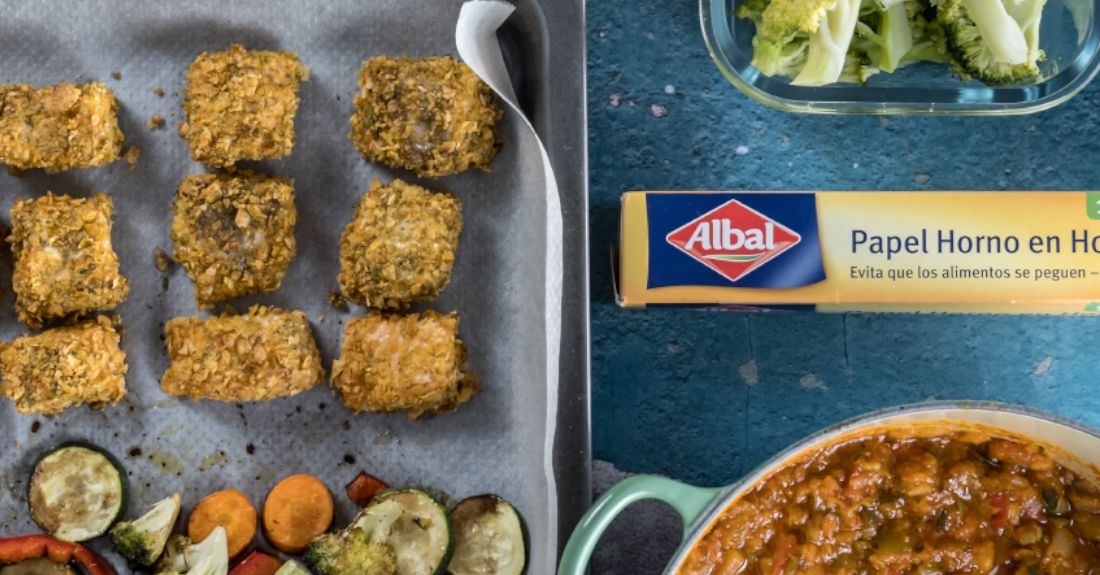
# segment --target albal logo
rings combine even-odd
[[[732,282],[737,281],[799,243],[802,239],[799,234],[776,221],[748,207],[736,200],[730,200],[666,235],[667,242]]]

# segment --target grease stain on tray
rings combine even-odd
[[[314,431],[305,434],[300,437],[301,442],[308,445],[318,445],[326,441],[330,435],[323,431]]]
[[[216,467],[225,467],[229,461],[227,454],[221,450],[217,450],[204,458],[200,465],[200,469],[205,472]]]
[[[381,446],[386,446],[396,442],[391,430],[387,430],[387,431],[377,434],[374,440],[374,444]]]
[[[164,472],[170,474],[181,474],[183,470],[183,466],[180,460],[175,455],[160,451],[154,451],[149,454],[149,459],[153,464]]]

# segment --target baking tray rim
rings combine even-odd
[[[574,527],[591,501],[591,413],[589,274],[587,115],[585,0],[538,0],[549,38],[549,51],[546,69],[555,71],[555,81],[542,80],[548,97],[546,118],[562,120],[536,122],[536,128],[546,144],[562,192],[563,228],[563,301],[557,425],[555,430],[554,467],[558,497],[558,557]]]

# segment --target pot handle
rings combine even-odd
[[[600,497],[598,501],[590,508],[574,530],[565,548],[557,575],[582,575],[586,572],[591,555],[600,537],[613,520],[629,505],[642,499],[656,499],[671,505],[683,519],[685,541],[691,527],[725,488],[699,488],[659,476],[639,475],[627,479],[615,485]]]

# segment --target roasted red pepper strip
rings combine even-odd
[[[273,575],[282,566],[282,561],[274,557],[258,551],[253,551],[240,562],[230,570],[229,575]]]
[[[360,472],[345,488],[349,499],[361,507],[366,506],[374,496],[388,488],[387,484],[375,477],[365,472]]]
[[[55,563],[64,564],[72,562],[81,566],[88,575],[115,575],[115,571],[108,563],[86,547],[78,544],[60,540],[50,536],[41,534],[7,538],[0,538],[0,564],[13,564],[32,559],[46,557]]]

